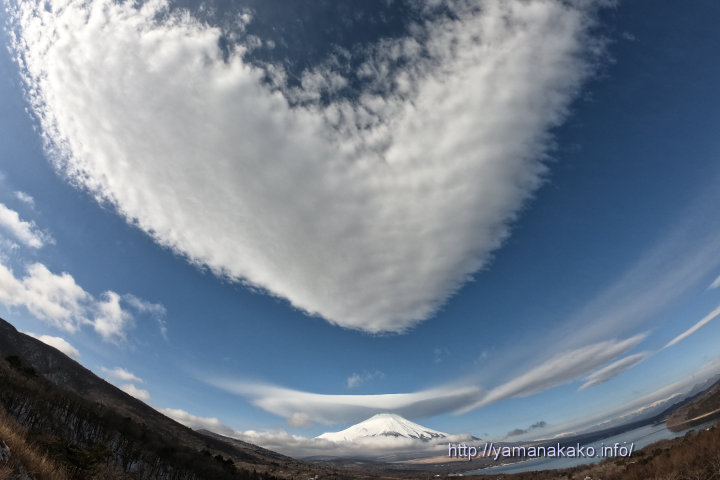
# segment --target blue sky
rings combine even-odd
[[[82,2],[6,3],[0,78],[0,205],[0,314],[20,329],[60,345],[93,371],[191,426],[207,426],[292,453],[302,439],[341,428],[383,411],[393,411],[437,430],[497,438],[544,420],[547,425],[530,433],[538,437],[582,428],[668,397],[719,372],[720,306],[719,126],[717,5],[712,2],[622,2],[609,6],[585,2],[571,8],[554,1],[509,4],[487,1],[479,10],[458,1],[425,8],[412,2],[299,6],[283,1],[196,5],[148,3],[142,8],[98,0],[84,6]],[[666,346],[700,322],[701,328]]]

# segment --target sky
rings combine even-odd
[[[435,430],[484,438],[540,438],[602,425],[684,391],[720,373],[720,189],[720,116],[718,2],[582,1],[345,1],[131,2],[59,0],[3,2],[0,91],[0,315],[17,327],[66,353],[97,374],[182,423],[236,436],[293,455],[332,451],[335,446],[311,439],[324,432],[340,430],[380,412],[396,413]]]

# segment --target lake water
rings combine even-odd
[[[682,436],[688,431],[693,429],[698,430],[714,425],[715,421],[678,432],[674,432],[667,429],[664,423],[656,425],[648,425],[587,444],[580,444],[584,447],[591,446],[595,449],[596,455],[600,455],[602,446],[613,446],[616,442],[623,446],[629,447],[634,442],[633,452],[637,452],[641,448],[658,441]],[[607,458],[598,456],[593,458],[547,457],[541,457],[512,464],[493,466],[465,473],[465,475],[477,474],[515,473],[531,471],[568,468],[580,465],[597,463]],[[498,461],[503,461],[501,456]]]

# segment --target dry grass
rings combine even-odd
[[[0,465],[0,480],[6,480],[19,473],[25,471],[30,477],[40,480],[67,480],[69,477],[65,468],[57,464],[34,445],[28,442],[26,430],[4,411],[0,407],[0,439],[9,446],[11,453],[10,459],[4,464]]]

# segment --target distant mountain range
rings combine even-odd
[[[353,442],[360,439],[376,437],[390,437],[427,440],[443,438],[448,437],[448,434],[427,428],[412,422],[396,414],[386,413],[381,413],[339,432],[331,432],[325,433],[316,437],[336,442]]]

